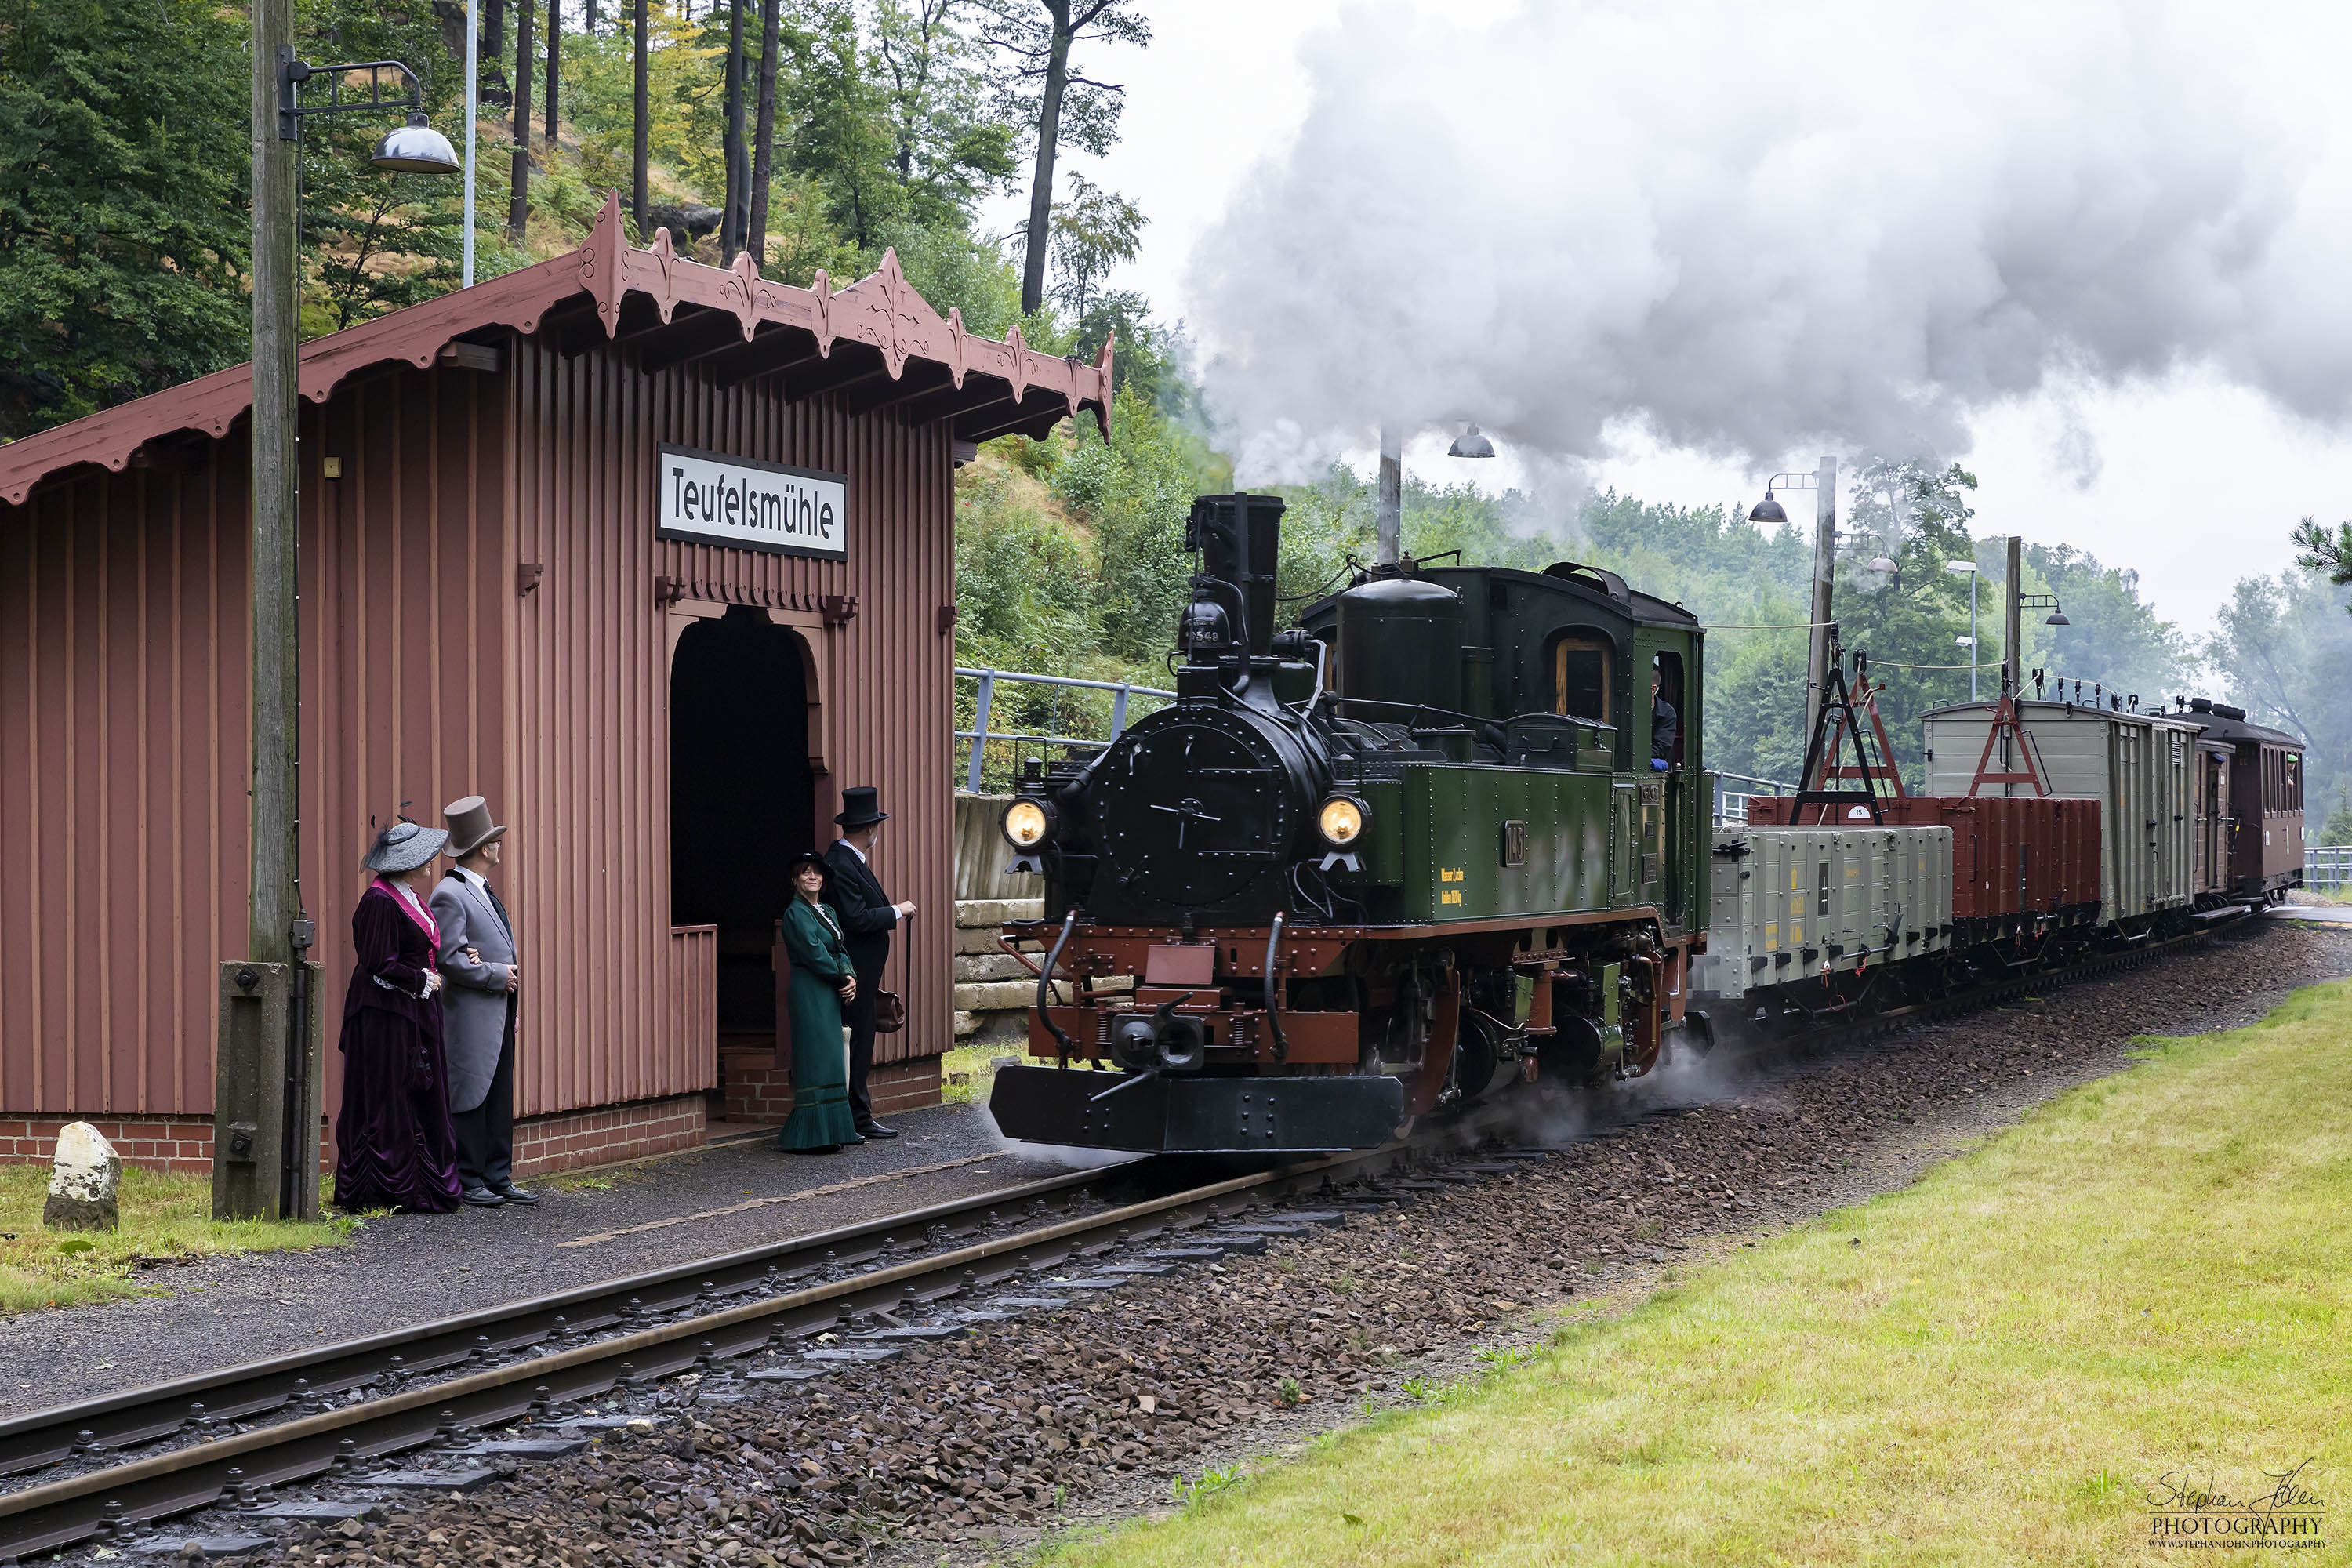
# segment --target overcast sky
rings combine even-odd
[[[1407,451],[1414,472],[1571,497],[1584,482],[1686,505],[1752,501],[1776,468],[1811,469],[1818,453],[1919,441],[1979,474],[1977,531],[2076,546],[2135,569],[2162,613],[2202,631],[2236,576],[2289,566],[2288,528],[2302,515],[2352,516],[2352,305],[2339,303],[2348,109],[2332,75],[2352,40],[2339,9],[2277,12],[2252,39],[2242,8],[2178,4],[1753,7],[1689,3],[1465,7],[1410,0],[1163,0],[1148,50],[1097,50],[1084,68],[1129,87],[1123,141],[1107,159],[1073,161],[1150,216],[1144,255],[1120,279],[1192,327],[1246,481],[1297,476],[1333,455],[1363,463],[1382,404],[1425,433]],[[1442,456],[1459,417],[1480,417],[1507,456],[1475,467]]]

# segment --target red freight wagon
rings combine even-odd
[[[1980,796],[1883,798],[1879,806],[1887,826],[1949,826],[1953,834],[1953,943],[1957,949],[2031,929],[2097,922],[2100,900],[2101,806],[2097,799]],[[1757,796],[1748,801],[1748,820],[1754,825],[1790,825],[1794,816],[1792,799]],[[1808,805],[1803,816],[1817,821],[1825,808]],[[1867,814],[1861,806],[1844,806],[1840,812]]]

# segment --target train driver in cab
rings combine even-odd
[[[1653,766],[1655,771],[1666,771],[1672,764],[1679,738],[1679,721],[1677,710],[1662,694],[1662,668],[1654,662],[1652,676],[1653,734]]]

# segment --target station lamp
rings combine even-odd
[[[1475,422],[1468,425],[1464,434],[1456,438],[1449,447],[1448,456],[1459,458],[1492,458],[1496,455],[1491,440],[1482,435]]]
[[[423,174],[454,174],[462,172],[462,164],[447,137],[430,126],[424,112],[411,112],[404,124],[391,130],[378,142],[370,161],[374,167],[387,171]]]

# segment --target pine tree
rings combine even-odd
[[[6,440],[208,373],[246,357],[248,324],[241,293],[248,252],[246,33],[203,0],[0,0],[0,440]]]

